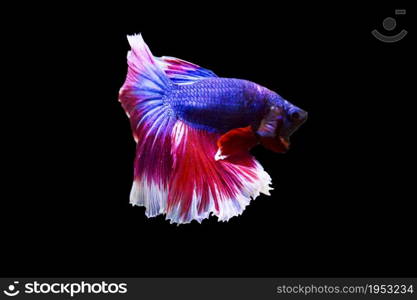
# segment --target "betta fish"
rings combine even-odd
[[[127,37],[131,48],[127,56],[128,70],[126,79],[119,93],[119,100],[129,119],[136,146],[136,153],[134,163],[134,180],[130,195],[130,204],[145,207],[146,217],[152,217],[162,214],[172,223],[189,223],[193,220],[200,222],[212,215],[216,215],[219,221],[227,221],[231,218],[242,214],[247,205],[262,193],[270,196],[271,177],[250,153],[250,149],[259,144],[268,149],[278,153],[284,153],[290,148],[289,136],[307,119],[307,113],[284,99],[276,93],[256,83],[241,79],[219,77],[211,71],[181,59],[166,56],[154,57],[140,34]]]

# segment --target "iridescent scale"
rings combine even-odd
[[[211,131],[223,133],[234,128],[245,127],[249,125],[256,125],[262,119],[266,106],[265,102],[254,99],[253,94],[256,89],[255,84],[246,80],[216,77],[201,80],[195,83],[188,85],[174,85],[171,91],[167,93],[166,98],[177,117],[193,127]]]

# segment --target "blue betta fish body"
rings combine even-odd
[[[128,71],[126,80],[119,92],[119,100],[129,118],[134,138],[137,144],[134,166],[134,180],[130,196],[131,204],[146,207],[146,216],[151,217],[163,214],[173,223],[188,223],[194,220],[200,222],[214,214],[222,222],[242,213],[247,205],[261,193],[269,195],[271,177],[248,151],[258,143],[273,151],[282,153],[288,150],[289,144],[288,138],[306,119],[307,113],[282,98],[276,93],[255,83],[243,79],[221,78],[211,71],[186,61],[171,57],[154,57],[140,35],[127,36],[132,50],[128,52]]]
[[[223,133],[235,128],[250,126],[257,127],[266,113],[267,108],[267,101],[262,96],[260,87],[256,84],[246,80],[216,77],[214,78],[204,79],[192,84],[173,86],[172,90],[166,94],[166,101],[169,102],[173,110],[179,118],[194,128],[199,128],[211,131]]]

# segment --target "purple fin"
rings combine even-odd
[[[218,77],[215,73],[210,70],[201,67],[195,64],[173,57],[165,56],[157,58],[156,56],[155,59],[157,64],[174,83],[182,85],[183,84],[191,84],[196,81],[208,78]]]

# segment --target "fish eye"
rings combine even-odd
[[[300,119],[300,114],[298,112],[294,112],[292,113],[291,114],[291,120],[295,121]]]

